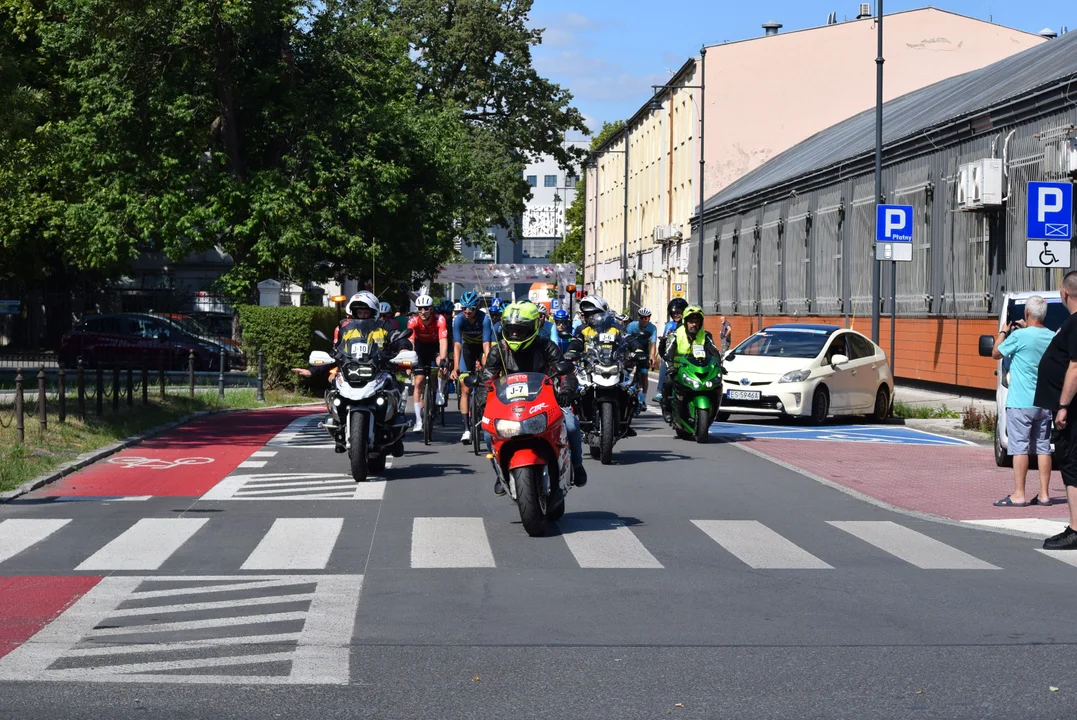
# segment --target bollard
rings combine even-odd
[[[160,358],[159,375],[158,379],[159,385],[159,394],[162,401],[166,398],[166,370],[167,356],[164,350],[162,350]]]
[[[21,444],[25,441],[24,418],[24,395],[23,384],[24,380],[22,372],[22,368],[18,368],[15,380],[15,401],[16,437],[17,443]]]
[[[195,396],[195,356],[192,349],[189,353],[188,363],[189,385],[189,396],[192,400]]]
[[[114,365],[112,377],[112,407],[113,411],[119,411],[120,382],[120,371],[118,365]]]
[[[77,410],[79,421],[85,421],[85,382],[83,362],[80,357],[77,364]]]
[[[141,379],[142,397],[141,401],[143,406],[148,405],[148,367],[146,362],[144,360],[141,370]]]
[[[264,352],[259,348],[257,359],[258,366],[257,371],[257,388],[256,397],[258,402],[265,402],[264,385]]]
[[[219,356],[218,394],[219,399],[223,400],[225,396],[225,381],[224,377],[225,357],[225,350],[222,344]]]
[[[38,402],[39,414],[40,432],[44,434],[47,430],[47,410],[46,405],[47,401],[46,388],[46,376],[43,365],[39,367],[38,380]]]
[[[66,423],[66,408],[65,385],[65,373],[63,367],[58,368],[58,422],[62,424]]]
[[[126,370],[126,403],[128,407],[133,406],[133,368],[129,365]]]
[[[99,364],[96,368],[96,414],[99,418],[103,413],[103,398],[104,394],[103,375],[103,369]]]

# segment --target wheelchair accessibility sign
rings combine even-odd
[[[1027,240],[1026,245],[1026,268],[1068,268],[1070,264],[1070,244],[1069,240],[1063,241]]]

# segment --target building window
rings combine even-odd
[[[572,189],[576,188],[579,179],[575,174],[571,174],[566,175],[565,184],[566,189]]]
[[[537,187],[537,175],[527,175],[526,180],[527,184],[532,187]]]
[[[544,187],[557,187],[557,175],[545,175],[544,180]]]

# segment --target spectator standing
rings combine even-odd
[[[731,324],[727,320],[725,316],[720,316],[720,335],[721,351],[724,356],[728,351],[731,345],[732,333],[732,329]]]
[[[1035,399],[1038,368],[1042,357],[1054,337],[1054,333],[1042,325],[1047,313],[1047,303],[1042,296],[1032,296],[1026,301],[1023,321],[1014,321],[996,336],[992,355],[996,360],[1009,359],[1009,390],[1007,395],[1005,411],[1009,455],[1013,456],[1014,492],[993,504],[1000,507],[1020,507],[1049,503],[1049,486],[1052,464],[1050,434],[1051,410],[1036,407]],[[1038,456],[1039,490],[1037,497],[1028,498],[1025,493],[1029,457],[1033,452]]]
[[[1035,397],[1035,406],[1054,412],[1055,429],[1055,453],[1068,499],[1070,522],[1063,532],[1044,540],[1043,548],[1050,550],[1077,550],[1077,489],[1077,417],[1072,423],[1068,413],[1076,408],[1074,400],[1077,395],[1077,314],[1077,271],[1071,271],[1064,276],[1060,291],[1061,299],[1070,315],[1049,345],[1042,358],[1038,370]]]

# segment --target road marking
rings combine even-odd
[[[1046,538],[1062,532],[1068,525],[1067,520],[1054,520],[1039,518],[1007,518],[1002,519],[967,520],[962,522],[969,524],[1023,532]]]
[[[317,426],[326,417],[325,413],[307,416],[296,419],[267,443],[265,447],[281,447],[319,449],[333,449],[334,445],[326,430]]]
[[[209,521],[204,518],[143,518],[80,564],[75,570],[156,570],[197,531]]]
[[[252,453],[250,457],[253,458],[268,458],[275,457],[278,453],[278,451],[266,451],[257,451]]]
[[[695,525],[726,550],[753,569],[832,569],[832,567],[761,523],[756,521],[691,520]]]
[[[662,565],[621,521],[616,519],[563,519],[557,523],[567,545],[581,568],[654,569],[663,569]]]
[[[350,677],[350,648],[363,580],[362,575],[329,575],[297,579],[293,576],[223,576],[107,577],[32,638],[0,659],[0,681],[75,681],[204,684],[348,684]],[[270,594],[210,608],[203,603],[167,604],[154,608],[157,614],[184,612],[216,612],[220,617],[188,621],[157,623],[150,617],[140,617],[137,624],[123,624],[140,608],[123,608],[130,603],[144,603],[151,598],[173,598],[173,594],[217,590],[229,592],[256,583]],[[294,594],[272,595],[276,591],[293,589],[297,584],[316,587],[312,593],[302,593],[310,601],[302,611],[256,615],[242,612],[247,608],[278,602],[295,602]],[[303,625],[255,635],[249,634],[250,626],[284,622]],[[147,634],[162,642],[146,641]],[[139,593],[140,586],[154,588]],[[243,666],[236,675],[231,668]]]
[[[411,550],[411,568],[494,568],[495,562],[482,517],[418,517],[413,519]]]
[[[1000,569],[995,566],[927,536],[891,521],[828,521],[829,524],[850,534],[894,556],[922,569],[946,569],[951,570],[978,569]]]
[[[71,519],[8,519],[0,523],[0,562],[7,560],[48,537],[61,528],[70,523]]]
[[[339,473],[292,473],[237,474],[226,477],[201,497],[200,501],[241,500],[343,499],[362,500],[383,500],[386,484],[385,480],[372,480],[362,483],[355,483],[351,476]]]
[[[181,603],[170,605],[156,605],[148,607],[141,607],[116,610],[112,613],[112,617],[123,617],[156,616],[161,614],[200,611],[214,610],[254,606],[293,603],[310,601],[313,597],[313,593],[292,593],[294,594],[270,596],[259,598],[248,598],[236,600],[210,601],[194,603]]]
[[[977,446],[974,442],[959,438],[950,437],[908,427],[888,427],[857,425],[802,428],[740,423],[715,423],[710,430],[711,434],[720,437],[726,435],[739,435],[755,438],[789,439],[808,441],[831,441],[891,444],[942,446]]]
[[[282,518],[274,521],[273,525],[240,568],[244,570],[320,570],[326,567],[343,526],[344,518]]]
[[[268,462],[264,460],[249,460],[241,462],[237,465],[237,468],[251,468],[251,469],[264,467]]]
[[[106,500],[110,501],[146,501],[150,500],[154,496],[148,495],[144,495],[140,496],[131,496],[115,497],[111,497]]]

